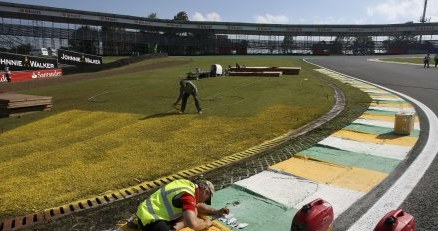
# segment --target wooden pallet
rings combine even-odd
[[[27,95],[23,94],[4,93],[0,93],[0,117],[12,117],[39,111],[46,111],[52,109],[52,97],[44,96]]]

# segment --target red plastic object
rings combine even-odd
[[[320,198],[319,198],[303,206],[297,213],[294,217],[292,223],[291,227],[291,231],[329,231],[333,229],[333,223],[334,217],[333,208],[330,203]]]
[[[407,213],[400,209],[396,210],[393,210],[388,213],[382,218],[374,229],[374,231],[415,231],[415,229],[416,223],[414,218],[411,214]]]

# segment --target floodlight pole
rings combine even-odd
[[[420,17],[420,22],[423,23],[427,22],[426,21],[425,15],[426,13],[427,4],[427,0],[425,0],[424,5],[423,13],[421,19]],[[420,34],[419,42],[421,43],[422,39],[422,35]]]

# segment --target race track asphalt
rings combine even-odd
[[[308,58],[309,61],[316,64],[347,75],[371,82],[401,93],[410,97],[422,103],[432,110],[433,113],[438,114],[438,68],[425,68],[419,65],[411,65],[369,61],[369,59],[384,58],[384,57],[371,56],[373,57],[361,56],[356,57],[344,56],[334,57],[312,57]],[[421,179],[404,201],[399,208],[409,213],[414,216],[417,224],[417,230],[437,230],[438,224],[438,195],[437,191],[438,185],[438,160],[436,157]],[[412,152],[409,158],[402,162],[399,166],[381,185],[365,196],[350,208],[338,217],[335,222],[335,230],[346,230],[359,219],[359,217],[371,207],[406,170],[423,148],[425,143],[429,136],[428,132],[430,124],[428,124],[424,113],[417,109],[421,122],[421,127],[420,142]],[[428,153],[428,155],[436,156],[437,153]]]

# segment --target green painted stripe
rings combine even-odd
[[[409,103],[406,101],[402,100],[402,101],[386,99],[373,99],[374,102],[379,102],[386,103],[384,102],[391,103],[401,103],[399,104],[405,103]],[[383,96],[382,98],[384,98]]]
[[[392,111],[387,111],[375,110],[372,109],[365,111],[364,115],[365,114],[373,114],[382,115],[395,116],[396,112]]]
[[[290,230],[291,222],[293,217],[297,211],[296,209],[286,209],[285,205],[280,204],[257,194],[249,190],[236,185],[230,185],[232,186],[216,191],[212,201],[212,207],[221,208],[227,206],[239,223],[248,223],[249,225],[243,230],[248,231],[273,230]]]
[[[346,166],[357,167],[377,171],[385,173],[390,173],[398,165],[400,161],[388,158],[380,157],[359,153],[347,151],[316,145],[300,153],[314,158],[329,162]]]
[[[381,127],[369,125],[355,124],[354,123],[344,127],[344,129],[361,132],[365,133],[378,134],[391,134],[393,133],[393,129],[391,128]],[[415,137],[419,137],[420,132],[419,130],[415,130],[409,135]]]

